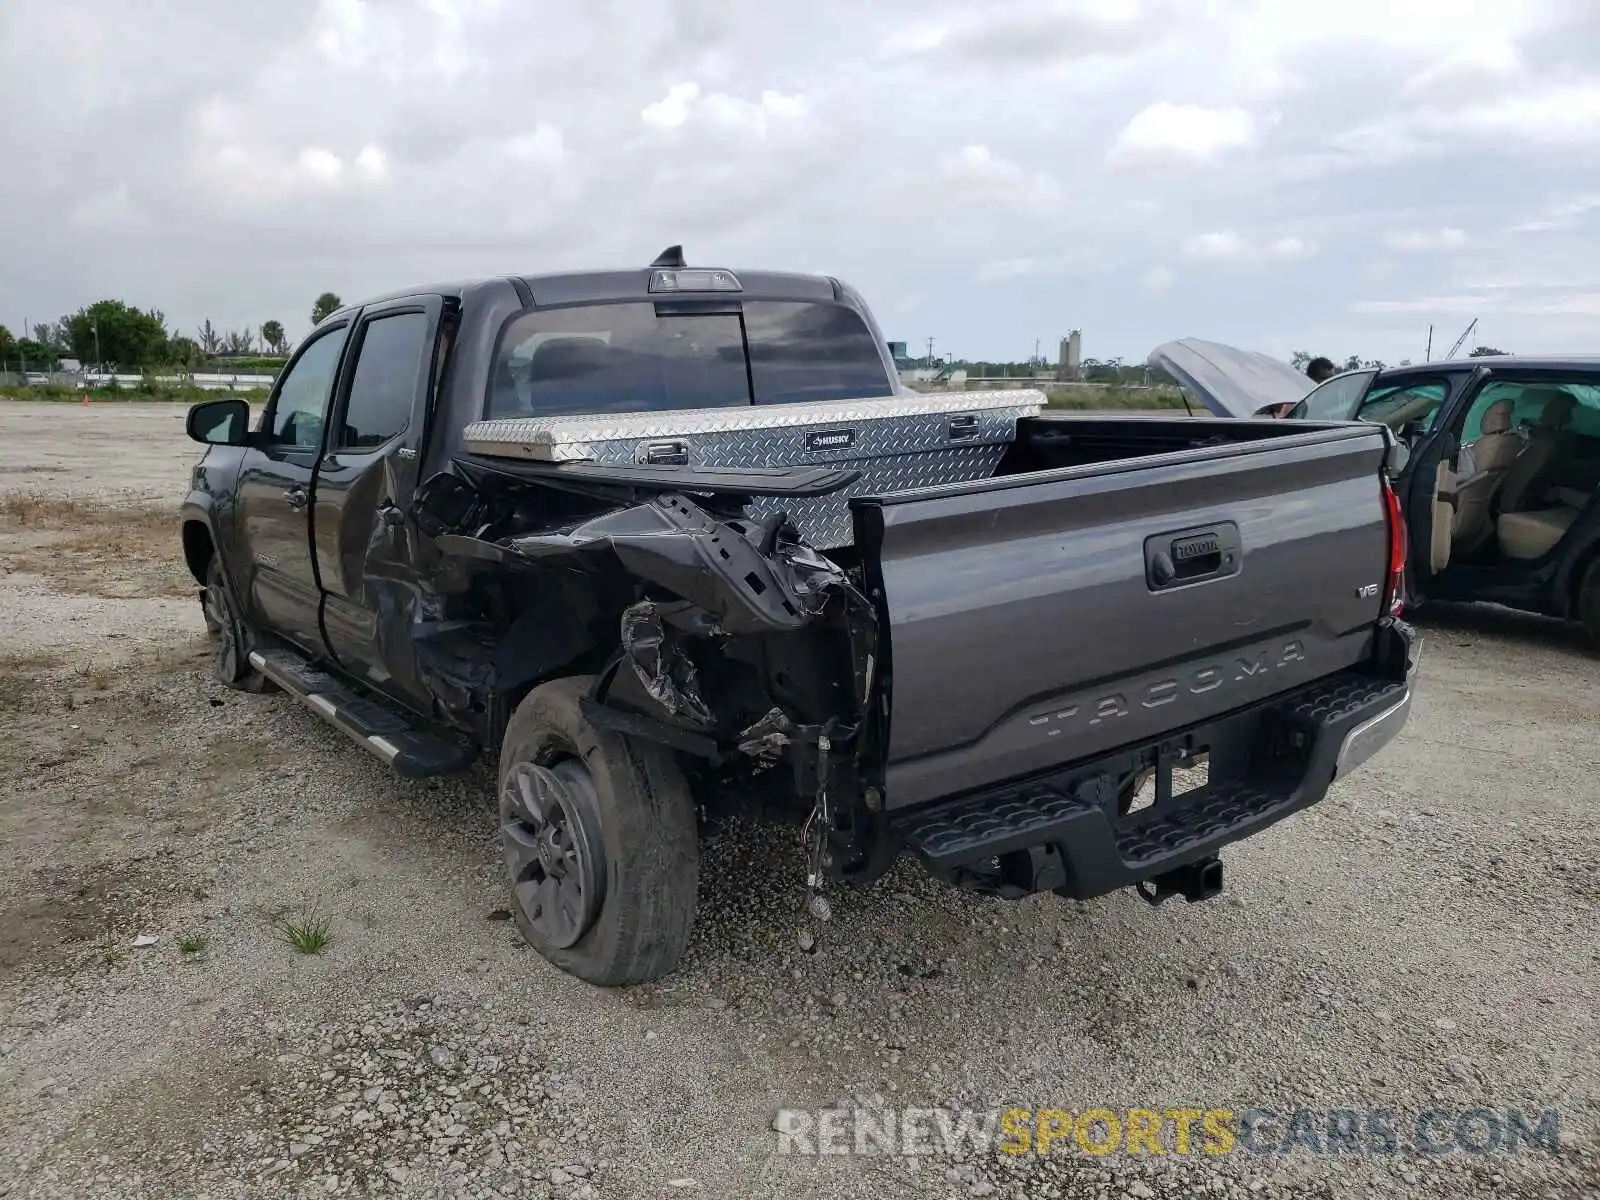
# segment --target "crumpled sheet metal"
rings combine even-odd
[[[792,739],[793,725],[780,708],[774,707],[768,713],[738,734],[738,747],[741,753],[751,757],[767,759],[775,759],[781,755]]]
[[[657,605],[652,601],[642,601],[626,608],[621,619],[621,641],[625,655],[648,694],[673,715],[689,717],[703,724],[714,724],[712,713],[699,693],[696,669],[688,657],[669,635]]]

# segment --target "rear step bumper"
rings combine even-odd
[[[478,758],[478,748],[465,740],[456,741],[425,729],[395,706],[360,693],[336,677],[313,666],[296,651],[276,646],[251,651],[250,664],[355,742],[390,765],[400,775],[410,777],[440,776],[464,769]]]
[[[1089,898],[1174,873],[1214,856],[1221,849],[1321,800],[1332,782],[1366,761],[1396,735],[1410,714],[1413,674],[1397,680],[1350,671],[1149,745],[891,817],[894,830],[936,875],[998,894],[1019,895],[1048,888],[1076,898]],[[1210,777],[1206,785],[1119,818],[1116,781],[1145,766],[1166,771],[1203,751],[1209,755]]]

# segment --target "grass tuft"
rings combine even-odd
[[[202,953],[210,944],[205,936],[198,934],[191,934],[183,937],[179,940],[178,945],[180,952],[186,955],[192,955]]]
[[[301,955],[321,955],[332,942],[331,921],[313,910],[294,916],[283,918],[277,928],[280,938]]]

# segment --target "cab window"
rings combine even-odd
[[[317,450],[321,447],[323,427],[347,332],[346,328],[341,327],[329,331],[306,346],[281,379],[264,424],[267,440],[273,445],[296,450]]]
[[[426,352],[430,349],[428,337],[429,317],[421,311],[380,316],[367,322],[361,339],[336,449],[375,450],[405,429],[409,423]]]

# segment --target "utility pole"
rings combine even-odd
[[[934,363],[934,356],[933,358],[935,339],[930,336],[927,340],[927,354],[926,365],[931,369]]]
[[[1433,325],[1429,324],[1427,342],[1425,353],[1425,362],[1431,362],[1431,348],[1433,337]]]
[[[100,370],[103,362],[98,331],[98,320],[91,322],[91,326],[94,336],[96,361],[95,365],[96,371]]]

